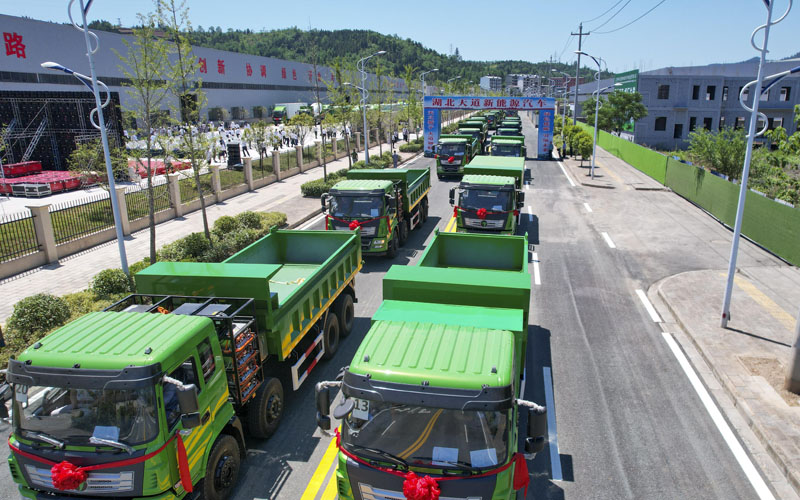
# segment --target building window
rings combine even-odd
[[[699,98],[700,87],[699,85],[695,85],[693,86],[692,95],[692,100],[698,100]]]
[[[721,116],[719,122],[719,130],[723,130],[725,126],[725,117],[723,116]]]
[[[703,121],[703,126],[706,130],[710,130],[712,126],[713,120],[711,117],[705,117]]]
[[[683,124],[678,124],[677,122],[674,126],[674,129],[673,138],[679,139],[682,138]]]
[[[768,89],[765,93],[765,87],[762,87],[762,92],[759,99],[761,101],[768,101],[769,97],[769,93]]]
[[[790,87],[781,87],[779,99],[779,101],[785,102],[790,100],[791,91]]]
[[[657,99],[669,99],[669,85],[659,85],[658,88],[657,95]]]
[[[723,88],[722,95],[722,99],[723,101],[727,101],[728,99],[728,86],[724,86]]]
[[[763,129],[765,125],[764,120],[760,118],[757,121],[756,127],[756,131],[759,131]]]
[[[711,101],[715,100],[715,94],[716,86],[710,85],[711,86],[707,86],[706,93],[706,101]]]
[[[665,117],[659,117],[655,119],[654,131],[664,131],[666,130],[666,126],[667,118]]]
[[[745,92],[742,94],[743,87],[741,85],[739,88],[739,91],[737,95],[741,95],[743,100],[746,102],[749,98],[750,87],[749,87],[743,91]]]
[[[736,120],[734,128],[737,129],[743,128],[745,124],[745,117],[740,116],[736,118]]]
[[[694,131],[696,127],[696,123],[697,119],[696,117],[690,117],[689,126],[689,132],[693,132]]]

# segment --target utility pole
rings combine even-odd
[[[573,121],[573,125],[577,124],[576,123],[577,114],[578,92],[579,79],[580,63],[580,59],[581,55],[579,52],[576,64],[576,78],[574,104]],[[582,37],[590,35],[590,32],[582,32],[582,22],[579,25],[579,32],[577,33],[572,32],[571,35],[579,37],[579,44],[578,51],[580,52],[582,49]]]

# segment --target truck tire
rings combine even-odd
[[[427,221],[428,215],[428,200],[426,196],[422,201],[421,204],[421,223],[423,224]]]
[[[410,230],[409,229],[409,223],[408,219],[405,219],[400,222],[398,226],[399,232],[399,246],[404,246],[408,239]]]
[[[247,429],[249,434],[257,438],[268,438],[277,430],[284,408],[284,400],[283,388],[280,381],[276,378],[268,377],[257,391],[253,400],[247,406]]]
[[[354,322],[354,304],[353,297],[348,293],[342,293],[337,301],[336,314],[339,320],[340,332],[341,337],[346,337],[351,333]]]
[[[223,500],[229,497],[237,482],[241,463],[241,458],[239,445],[235,438],[226,434],[221,434],[214,443],[210,452],[205,476],[200,485],[200,497],[204,500]]]
[[[396,233],[393,234],[388,246],[387,255],[388,258],[393,259],[397,256],[398,246]]]
[[[321,359],[328,360],[332,359],[339,347],[340,328],[338,319],[335,312],[329,310],[325,323],[323,337],[324,353]]]

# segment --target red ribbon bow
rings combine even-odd
[[[403,483],[403,493],[407,500],[438,500],[440,495],[440,490],[437,480],[430,476],[418,476],[413,472],[408,472]]]
[[[479,208],[476,213],[479,219],[485,219],[487,215],[487,210],[484,208]]]
[[[451,163],[456,160],[454,156],[450,156],[447,161]]]
[[[356,220],[354,220],[350,222],[348,226],[350,230],[355,230],[359,228],[360,227],[360,223]]]
[[[173,440],[177,440],[177,458],[181,484],[186,492],[193,493],[193,486],[185,446],[180,434],[175,434],[157,450],[148,454],[139,457],[81,467],[64,460],[59,463],[22,450],[10,442],[10,437],[8,443],[9,447],[14,453],[32,460],[51,466],[51,476],[54,488],[60,490],[77,490],[87,479],[90,471],[124,467],[147,461],[162,452]]]

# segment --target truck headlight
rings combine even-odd
[[[376,247],[380,247],[384,245],[385,243],[385,239],[374,239],[372,243],[373,246]]]

